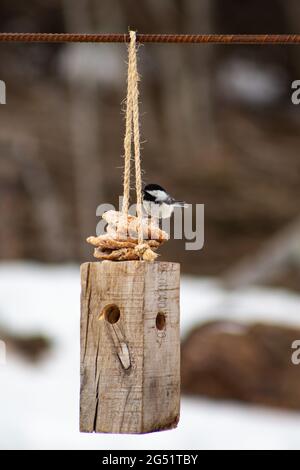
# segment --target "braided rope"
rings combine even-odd
[[[123,188],[123,197],[122,212],[126,219],[128,215],[130,194],[130,182],[131,160],[132,133],[132,82],[131,71],[132,67],[130,50],[130,46],[129,44],[128,53],[128,59],[127,82],[126,112],[125,136],[124,139],[124,158],[125,160],[124,165]]]
[[[130,30],[130,41],[128,49],[127,93],[126,106],[126,125],[124,141],[125,159],[123,182],[123,200],[122,211],[125,220],[127,219],[129,207],[130,191],[130,178],[131,162],[132,140],[134,145],[135,176],[136,194],[137,228],[138,242],[137,251],[142,258],[143,254],[143,228],[142,187],[141,166],[140,143],[139,116],[139,96],[138,85],[139,77],[137,69],[137,56],[136,33]]]
[[[139,102],[138,104],[139,96],[138,85],[139,77],[137,69],[136,39],[136,35],[135,31],[130,31],[130,53],[131,71],[130,79],[132,82],[132,108],[133,130],[134,145],[135,167],[136,191],[137,206],[136,208],[138,220],[138,243],[142,245],[143,241],[142,218],[143,214],[142,205],[142,185],[141,168],[140,145],[139,115]]]

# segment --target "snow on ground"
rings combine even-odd
[[[7,365],[0,365],[0,449],[205,449],[300,449],[300,413],[281,412],[248,405],[242,405],[229,402],[218,402],[202,399],[182,399],[180,426],[176,430],[137,436],[124,435],[80,434],[78,430],[79,411],[78,407],[79,385],[79,268],[74,266],[54,266],[25,263],[2,263],[0,267],[0,321],[15,332],[42,332],[53,339],[54,347],[50,357],[38,366],[32,366],[15,357],[7,357]],[[234,293],[226,293],[216,281],[201,278],[183,277],[181,288],[181,321],[183,335],[198,322],[218,318],[227,318],[245,321],[266,321],[300,326],[300,296],[283,290],[254,288]]]

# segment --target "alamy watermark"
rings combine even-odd
[[[191,204],[185,209],[175,208],[173,217],[157,220],[161,229],[168,233],[168,235],[177,240],[185,240],[185,249],[189,251],[192,250],[194,251],[203,249],[204,243],[204,204]],[[102,216],[106,211],[115,210],[122,211],[122,197],[119,197],[119,209],[117,209],[111,204],[104,203],[98,206],[96,212],[96,216]],[[102,218],[97,225],[96,230],[97,237],[104,234],[107,223]],[[129,210],[129,214],[134,215],[136,214],[136,204],[130,206]],[[135,230],[130,231],[130,226],[129,224],[128,235],[134,238],[136,234]],[[155,235],[150,237],[155,239]]]
[[[6,85],[4,81],[2,80],[0,80],[0,104],[6,104]]]
[[[292,364],[297,365],[299,365],[300,363],[300,340],[296,340],[292,342],[291,348],[295,351],[292,353],[291,360]]]
[[[299,105],[300,103],[300,80],[294,80],[291,85],[292,90],[294,90],[291,95],[291,100],[294,105]]]

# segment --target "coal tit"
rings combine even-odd
[[[172,214],[175,207],[189,207],[185,202],[176,200],[167,193],[160,185],[156,184],[149,184],[144,187],[143,192],[143,206],[147,214],[152,217],[157,218],[169,218]]]

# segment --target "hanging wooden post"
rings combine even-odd
[[[103,261],[83,264],[81,268],[82,295],[81,300],[81,378],[80,429],[83,432],[130,433],[144,433],[174,428],[179,421],[180,390],[180,349],[179,326],[179,297],[180,267],[178,263],[134,261],[122,262]]]

